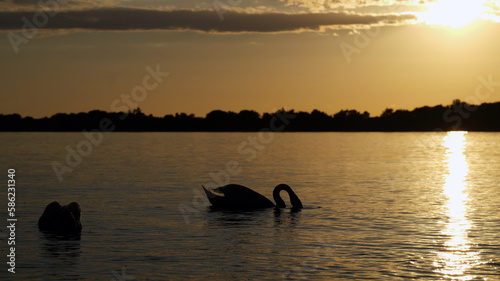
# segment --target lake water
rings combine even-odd
[[[13,280],[371,280],[500,280],[500,133],[281,133],[261,135],[257,133],[108,133],[90,152],[81,133],[0,133],[1,167],[5,185],[2,195],[5,206],[7,170],[14,167],[17,181],[16,274],[7,273],[6,206],[0,208],[2,269],[0,279]],[[214,211],[207,207],[201,186],[217,186],[215,182],[237,183],[250,187],[271,199],[273,187],[280,183],[288,183],[304,203],[304,209],[295,213],[289,208],[278,211],[271,209],[248,212]],[[37,221],[46,205],[55,200],[65,205],[75,200],[81,205],[83,230],[80,241],[59,241],[51,239],[38,232]],[[76,150],[78,145],[84,155],[78,165],[75,158],[69,158],[74,171],[64,173],[60,183],[52,166],[54,160],[66,166],[67,146]]]

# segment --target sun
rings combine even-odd
[[[427,3],[428,10],[420,14],[419,17],[420,21],[432,25],[437,25],[446,27],[459,28],[471,23],[483,17],[487,11],[486,0],[437,0],[434,2]]]

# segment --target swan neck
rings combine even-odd
[[[289,186],[284,184],[280,184],[274,189],[273,193],[273,197],[276,203],[276,207],[281,208],[285,208],[286,206],[285,202],[283,200],[280,195],[280,191],[284,190],[289,194],[290,200],[291,203],[293,208],[302,208],[302,204],[300,199],[298,197]]]
[[[279,208],[285,208],[286,206],[285,202],[284,202],[279,193],[280,193],[281,189],[282,191],[283,189],[276,187],[273,192],[273,198],[276,204],[276,207]]]

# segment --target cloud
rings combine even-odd
[[[393,24],[417,19],[414,15],[406,14],[372,15],[337,12],[319,13],[281,13],[277,12],[255,13],[249,13],[226,10],[222,12],[225,20],[221,21],[217,12],[213,10],[160,10],[129,8],[101,8],[97,9],[70,11],[61,11],[54,15],[49,17],[42,29],[66,29],[119,31],[138,30],[190,30],[204,32],[236,33],[245,32],[265,33],[276,32],[288,32],[304,30],[319,30],[323,27],[330,26],[369,25],[385,23]],[[20,19],[24,17],[32,23],[36,12],[0,12],[0,30],[19,30],[23,28],[24,22]]]
[[[74,10],[95,9],[101,7],[109,7],[113,5],[115,0],[0,0],[0,11],[9,12],[14,12],[18,11],[31,12],[38,10],[48,9],[57,10],[63,9],[68,10]]]
[[[5,2],[10,3],[16,5],[38,5],[39,0],[12,0],[8,1],[2,0],[1,2]]]
[[[310,9],[322,10],[326,8],[334,8],[338,7],[351,8],[355,8],[365,6],[382,6],[405,5],[414,5],[416,0],[278,0],[287,6],[291,6]]]

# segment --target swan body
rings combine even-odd
[[[38,223],[38,227],[40,231],[51,232],[59,234],[75,234],[81,232],[82,228],[82,225],[80,221],[81,214],[81,210],[79,205],[77,202],[73,202],[67,205],[62,206],[56,201],[55,201],[47,205],[42,215],[39,219]]]
[[[264,196],[244,186],[236,184],[230,184],[209,191],[203,185],[203,188],[212,206],[212,207],[230,209],[254,209],[269,208],[273,207],[282,208],[286,207],[285,203],[279,195],[280,191],[284,190],[288,192],[290,199],[293,208],[302,208],[302,203],[298,197],[288,185],[282,184],[276,186],[273,192],[273,197],[276,203],[276,204]]]

